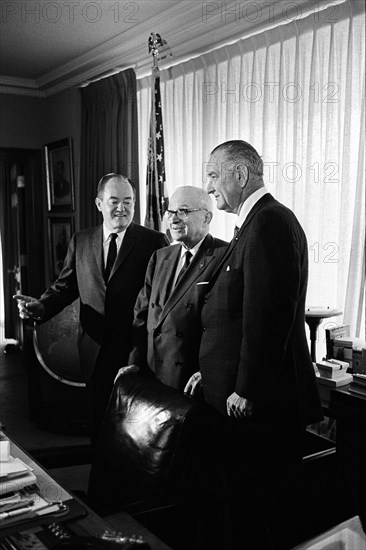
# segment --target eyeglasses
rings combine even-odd
[[[175,215],[181,220],[183,221],[187,219],[189,213],[199,211],[204,211],[202,210],[209,211],[205,208],[179,208],[181,209],[173,210],[167,210],[166,213],[168,220],[169,220]]]

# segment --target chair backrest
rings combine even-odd
[[[156,501],[178,497],[195,485],[195,476],[200,476],[199,469],[204,466],[202,458],[204,450],[205,424],[208,420],[207,412],[204,406],[178,391],[163,384],[156,380],[144,377],[138,374],[127,374],[119,377],[114,386],[100,435],[90,475],[88,495],[93,502],[98,502],[99,509],[107,506],[109,508],[152,498]]]

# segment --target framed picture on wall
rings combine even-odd
[[[57,217],[49,218],[48,221],[49,260],[50,274],[50,279],[54,280],[57,278],[61,271],[71,237],[74,231],[74,222],[73,217]]]
[[[72,142],[70,138],[66,138],[61,140],[45,145],[45,157],[48,201],[48,211],[74,210],[74,190],[73,167]]]

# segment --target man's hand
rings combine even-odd
[[[19,314],[20,318],[24,319],[28,319],[41,320],[44,314],[44,308],[43,304],[39,302],[36,298],[20,294],[15,294],[17,295],[13,295],[13,299],[18,300],[18,306]]]
[[[141,370],[140,369],[137,365],[131,365],[127,366],[120,368],[114,380],[114,384],[115,383],[119,376],[125,374],[137,373]]]
[[[235,392],[228,397],[227,402],[227,410],[228,416],[233,416],[236,418],[250,418],[253,413],[253,403],[245,398],[240,396]]]
[[[186,385],[184,389],[184,393],[189,394],[187,395],[194,396],[202,387],[202,377],[201,372],[198,371],[191,376]]]

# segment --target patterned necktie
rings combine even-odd
[[[237,226],[235,226],[234,231],[234,239],[236,239],[240,230],[241,229]]]
[[[185,253],[185,260],[183,265],[180,271],[176,280],[175,287],[181,279],[188,268],[192,257],[192,254],[188,249]]]
[[[104,278],[105,282],[107,282],[109,278],[111,272],[117,255],[117,246],[116,241],[117,237],[117,233],[111,233],[110,236],[110,241],[107,258],[105,270],[104,274]]]

